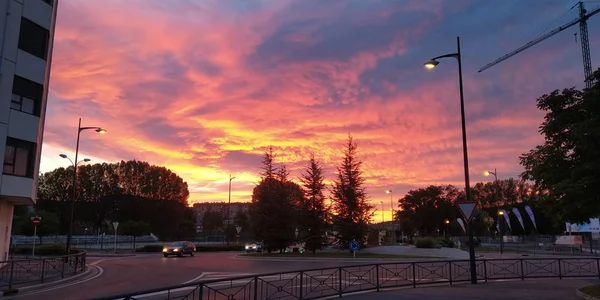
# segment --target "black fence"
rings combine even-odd
[[[212,300],[231,299],[244,300],[291,299],[316,299],[332,296],[341,297],[345,294],[363,291],[378,291],[385,289],[403,287],[415,287],[430,284],[451,284],[470,281],[469,260],[450,261],[405,262],[391,263],[382,263],[322,269],[317,269],[231,278],[180,285],[93,299],[97,300],[128,299],[189,299]],[[476,267],[478,280],[484,282],[497,280],[547,278],[600,278],[600,258],[534,258],[532,259],[501,259],[477,260]]]
[[[54,279],[63,278],[74,275],[86,269],[86,252],[79,253],[70,255],[44,258],[22,259],[17,259],[5,261],[0,261],[0,290],[9,290],[15,287],[37,283],[43,283]]]

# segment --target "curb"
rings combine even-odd
[[[108,257],[129,257],[136,256],[136,254],[121,254],[119,255],[109,254],[95,253],[97,254],[91,253],[86,253],[86,257],[103,257],[101,258]]]
[[[410,260],[446,260],[450,258],[444,257],[423,257],[419,258],[413,257],[407,257],[405,258],[401,257],[393,258],[395,257],[385,258],[372,258],[358,257],[354,258],[350,257],[346,258],[337,258],[315,257],[268,257],[236,255],[237,256],[233,256],[238,259],[249,260],[274,260],[297,261],[360,261],[387,261]]]
[[[579,290],[581,289],[576,289],[575,291],[577,296],[578,296],[583,299],[590,300],[600,300],[600,299],[589,295],[584,293]]]
[[[85,272],[84,271],[72,276],[49,282],[33,285],[20,287],[18,288],[14,288],[11,290],[4,291],[0,294],[0,298],[20,295],[21,294],[37,290],[42,289],[53,286],[58,286],[65,283],[70,283],[90,274],[95,267],[86,266]]]

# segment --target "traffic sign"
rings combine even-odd
[[[112,223],[113,227],[115,231],[117,230],[119,223],[120,222],[115,222],[117,221],[113,222]]]
[[[354,240],[349,243],[350,250],[355,251],[357,251],[359,249],[359,245],[357,241],[355,240]]]
[[[476,210],[477,205],[477,201],[471,201],[469,202],[459,202],[457,203],[461,212],[461,213],[467,222],[470,222],[473,217]]]
[[[237,238],[240,238],[240,235],[238,234],[237,233],[235,237]]]
[[[238,234],[238,236],[241,231],[242,227],[240,226],[236,226],[236,230]]]
[[[37,227],[38,227],[41,221],[41,217],[35,216],[30,218],[32,219],[31,220],[34,226]]]

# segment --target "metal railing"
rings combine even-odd
[[[86,269],[86,252],[79,253],[62,256],[50,257],[44,258],[16,259],[5,261],[0,261],[0,290],[12,289],[12,288],[35,283],[43,283],[53,279],[62,278],[79,273]]]
[[[433,261],[382,263],[279,273],[275,273],[215,280],[172,286],[93,299],[97,300],[128,299],[189,299],[212,300],[230,299],[243,300],[293,299],[316,299],[332,296],[341,297],[345,294],[363,291],[378,291],[385,289],[403,287],[414,287],[430,284],[451,284],[470,281],[469,260],[456,260],[452,261]],[[531,259],[500,259],[478,260],[476,266],[478,280],[486,282],[494,280],[548,278],[600,278],[600,258],[533,258]]]

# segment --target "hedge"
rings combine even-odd
[[[245,248],[241,245],[203,245],[199,246],[196,246],[196,252],[213,252],[234,251],[243,251]],[[164,245],[146,245],[136,249],[136,252],[162,252]]]
[[[46,256],[60,256],[65,255],[66,245],[58,243],[51,244],[46,244],[36,245],[35,250],[35,255]],[[11,249],[12,253],[18,255],[32,255],[32,245],[18,245]],[[70,248],[70,254],[74,254],[82,252],[82,250],[74,248]]]
[[[440,248],[440,245],[439,245],[437,240],[433,238],[429,237],[424,237],[422,238],[417,238],[415,241],[415,247],[418,248]]]

